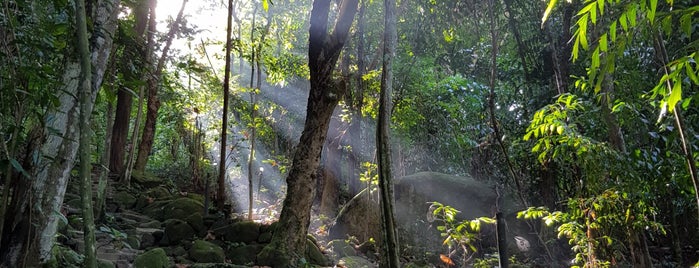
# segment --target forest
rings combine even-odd
[[[699,267],[699,39],[699,3],[687,0],[228,0],[3,0],[0,9],[0,267],[201,267],[407,267]]]

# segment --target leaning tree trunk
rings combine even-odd
[[[67,56],[61,90],[57,92],[60,106],[48,112],[45,118],[45,127],[49,130],[45,141],[41,146],[38,153],[37,167],[31,180],[22,180],[18,186],[24,189],[17,198],[16,203],[14,221],[6,232],[11,243],[0,252],[1,264],[10,267],[40,267],[50,259],[59,220],[55,215],[59,213],[70,174],[74,166],[78,147],[79,131],[78,127],[80,107],[75,96],[78,96],[81,66],[77,54]],[[103,0],[93,5],[92,22],[95,27],[91,36],[91,64],[94,69],[90,97],[84,112],[90,115],[106,68],[110,53],[119,9],[120,0]]]
[[[306,118],[299,144],[294,154],[291,169],[286,179],[287,185],[287,194],[284,200],[279,222],[284,228],[279,228],[273,235],[272,241],[258,256],[258,260],[268,260],[267,264],[260,264],[284,267],[295,263],[304,255],[306,248],[306,236],[310,220],[310,212],[315,193],[315,176],[332,113],[343,93],[339,91],[332,77],[333,72],[340,53],[344,45],[355,14],[357,10],[358,0],[347,0],[343,1],[332,33],[328,33],[328,20],[331,0],[315,0],[313,4],[309,37],[309,66],[311,76]]]

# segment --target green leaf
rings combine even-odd
[[[669,35],[672,31],[672,16],[666,16],[662,21],[662,29],[664,32],[664,33]]]
[[[628,12],[629,15],[627,17],[629,20],[629,24],[631,27],[635,27],[636,25],[637,19],[636,21],[637,15],[636,17],[637,10],[637,6],[635,5],[630,5]]]
[[[675,81],[670,95],[667,102],[668,102],[668,111],[672,113],[677,103],[681,100],[682,92],[681,81]]]
[[[578,34],[580,43],[583,49],[587,50],[588,48],[588,44],[586,35],[587,23],[588,15],[586,14],[581,17],[578,21],[579,30]]]
[[[626,32],[628,32],[627,18],[627,14],[625,13],[620,16],[619,21],[621,25],[623,30]]]
[[[687,98],[685,99],[684,99],[681,105],[683,109],[687,109],[689,106],[691,102],[691,100],[694,98]]]
[[[653,26],[656,13],[657,5],[657,0],[650,0],[649,3],[650,5],[648,11],[648,21],[649,19],[651,26],[652,24]]]
[[[591,58],[591,64],[590,68],[592,69],[596,69],[600,67],[600,49],[598,46],[593,52]]]
[[[524,141],[528,141],[532,135],[532,131],[528,131],[530,132],[527,132],[523,138]]]
[[[560,135],[562,135],[564,131],[564,127],[563,126],[559,126],[556,128],[556,132]]]
[[[550,0],[544,13],[541,24],[541,25],[543,29],[543,25],[549,16],[550,16],[551,12],[557,3],[558,0]]]
[[[595,25],[597,21],[597,10],[596,8],[592,8],[589,13],[590,15],[590,19],[593,25]],[[595,6],[595,4],[593,3],[590,4],[593,6]]]
[[[689,13],[682,16],[681,16],[680,20],[680,24],[681,28],[683,31],[687,36],[687,37],[691,39],[692,27],[692,17],[693,13]]]
[[[606,33],[601,36],[599,41],[599,45],[601,52],[606,52],[608,49],[607,39],[607,35]]]
[[[615,20],[612,24],[611,22],[609,33],[612,40],[613,43],[616,39],[617,22]]]

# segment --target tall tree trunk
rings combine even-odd
[[[255,90],[253,87],[257,67],[259,71],[259,60],[256,60],[256,50],[257,48],[254,43],[254,38],[255,26],[257,11],[259,6],[255,5],[253,12],[250,35],[250,40],[252,40],[251,49],[251,60],[250,65],[251,69],[250,82],[250,97],[251,109],[250,114],[251,118],[250,137],[249,135],[250,148],[247,166],[248,170],[247,178],[248,176],[248,192],[249,196],[248,213],[248,220],[252,221],[253,215],[253,205],[254,201],[253,190],[253,165],[254,161],[256,129],[255,122],[256,113],[255,109],[256,105]]]
[[[391,160],[390,127],[390,123],[392,107],[393,73],[392,69],[397,40],[396,25],[396,5],[395,0],[384,0],[384,49],[380,96],[379,105],[379,111],[377,131],[377,143],[379,186],[381,201],[382,223],[385,248],[384,249],[383,267],[394,268],[400,267],[399,256],[399,248],[395,225],[393,183]]]
[[[81,72],[80,77],[79,100],[80,104],[79,121],[79,157],[80,167],[79,172],[81,188],[81,196],[83,223],[84,243],[84,254],[83,267],[92,268],[97,267],[96,249],[95,242],[95,227],[93,210],[92,206],[91,153],[91,135],[90,122],[91,106],[93,105],[90,101],[92,73],[91,72],[91,63],[87,32],[87,18],[85,4],[85,0],[78,0],[76,3],[76,20]]]
[[[233,6],[233,0],[229,0],[228,3],[227,28],[226,35],[225,60],[225,69],[223,87],[223,105],[220,144],[220,149],[219,170],[217,184],[218,184],[216,204],[217,203],[218,210],[223,211],[226,200],[226,189],[225,185],[226,171],[227,134],[228,122],[229,89],[230,85],[231,67],[231,42],[232,44],[231,36],[232,28]]]
[[[50,259],[59,218],[55,216],[60,210],[69,177],[74,164],[78,148],[79,132],[78,128],[80,107],[74,96],[78,96],[81,67],[77,55],[69,55],[66,59],[61,90],[57,92],[60,106],[48,112],[45,118],[45,127],[49,130],[45,142],[41,145],[36,169],[32,180],[22,180],[19,185],[23,190],[18,193],[13,224],[4,232],[10,244],[4,244],[0,256],[3,265],[10,267],[39,267]],[[90,98],[84,110],[87,115],[91,113],[109,58],[120,4],[120,0],[105,0],[93,4],[92,23],[95,27],[91,36],[91,63],[93,68]]]
[[[322,149],[326,137],[330,119],[335,108],[343,93],[339,91],[332,76],[339,55],[345,43],[357,9],[358,0],[346,0],[342,2],[332,34],[328,32],[328,20],[331,0],[315,0],[312,8],[309,38],[309,67],[311,76],[306,118],[300,140],[293,157],[291,169],[286,179],[287,185],[287,194],[284,200],[279,222],[284,228],[277,229],[273,236],[271,243],[265,247],[259,255],[258,260],[267,260],[271,263],[261,265],[270,265],[282,267],[294,264],[303,256],[306,249],[306,236],[310,220],[310,211],[315,193],[315,175],[318,168]]]
[[[367,1],[361,1],[358,13],[357,28],[356,34],[357,38],[357,69],[355,89],[352,95],[351,105],[354,115],[351,121],[348,129],[349,133],[349,142],[352,146],[352,150],[349,156],[348,162],[350,175],[348,179],[348,184],[351,194],[355,194],[359,192],[361,187],[361,183],[359,176],[361,161],[361,156],[364,151],[362,138],[363,134],[361,126],[362,118],[362,110],[364,103],[364,93],[366,86],[363,77],[366,73],[366,64],[365,59],[366,55],[365,44],[365,35],[364,37],[366,23],[365,16]]]
[[[157,122],[157,115],[161,104],[158,98],[157,94],[161,79],[163,69],[171,46],[174,38],[178,32],[183,18],[183,13],[188,0],[183,0],[181,7],[175,20],[171,26],[167,36],[166,44],[158,61],[157,65],[153,74],[147,78],[148,96],[146,118],[142,135],[138,150],[138,155],[134,167],[135,170],[143,171],[146,165],[153,145]],[[158,1],[152,0],[151,6],[154,10]]]
[[[153,69],[152,65],[153,55],[153,51],[155,46],[154,39],[154,35],[156,31],[156,10],[157,0],[148,0],[148,9],[150,15],[148,19],[148,28],[145,47],[141,52],[142,61],[140,62],[142,66],[140,77],[141,80],[146,80],[148,85],[152,80],[150,75]],[[132,132],[130,144],[128,147],[130,148],[126,166],[119,180],[126,186],[130,186],[131,175],[134,167],[137,149],[136,144],[138,143],[141,123],[143,119],[143,104],[145,96],[146,86],[139,86],[137,113]]]
[[[112,135],[109,170],[111,174],[120,176],[124,172],[125,151],[129,129],[130,119],[133,102],[134,90],[128,88],[128,84],[117,91],[117,101]],[[134,27],[135,39],[133,45],[125,46],[124,53],[121,57],[120,68],[124,75],[124,79],[129,83],[141,79],[138,76],[139,71],[143,65],[139,63],[136,59],[141,58],[146,46],[144,37],[148,22],[149,10],[148,0],[141,0],[135,10],[135,23]]]

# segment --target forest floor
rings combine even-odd
[[[212,209],[205,211],[205,201],[203,195],[178,190],[171,181],[148,175],[136,173],[132,182],[132,188],[123,188],[117,183],[111,180],[106,195],[106,214],[97,227],[97,256],[101,267],[258,267],[257,253],[270,241],[273,232],[277,227],[275,223],[247,221],[241,217],[239,213],[225,214]],[[357,245],[348,240],[323,241],[322,232],[314,232],[321,235],[317,238],[309,233],[308,248],[305,258],[307,267],[377,267],[374,252],[371,247]],[[58,267],[81,267],[84,249],[80,203],[77,186],[71,185],[66,195],[62,211],[66,219],[60,224],[56,254]]]

